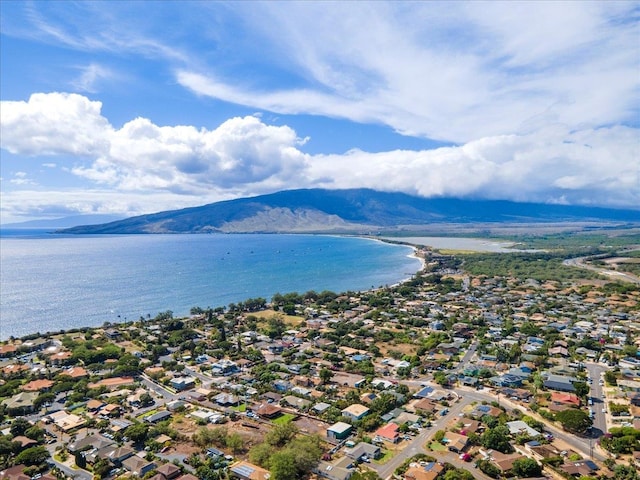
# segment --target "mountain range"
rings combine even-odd
[[[97,225],[86,225],[60,230],[61,233],[88,234],[192,233],[308,233],[369,232],[373,230],[389,231],[414,228],[441,223],[497,222],[502,223],[587,222],[640,222],[640,210],[509,202],[498,200],[472,200],[445,198],[426,198],[400,193],[383,192],[367,189],[329,190],[323,189],[302,189],[282,191],[254,197],[229,200],[201,206],[143,215]]]

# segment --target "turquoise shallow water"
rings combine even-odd
[[[176,315],[187,315],[191,307],[216,307],[257,297],[270,298],[274,293],[305,292],[309,290],[358,291],[396,283],[411,276],[420,269],[420,261],[412,256],[410,247],[387,244],[363,238],[307,235],[136,235],[114,236],[62,236],[30,232],[3,231],[0,240],[0,338],[86,326],[100,326],[106,321],[114,322],[155,316],[158,312],[170,310]]]

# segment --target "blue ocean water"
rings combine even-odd
[[[396,283],[409,277],[420,269],[420,261],[411,255],[413,249],[362,238],[313,235],[150,235],[66,236],[49,234],[44,231],[16,231],[2,230],[0,238],[0,338],[86,326],[101,326],[105,321],[114,322],[151,317],[170,309],[176,316],[187,315],[192,307],[219,307],[257,297],[269,299],[276,293],[331,290],[335,292],[363,290]]]

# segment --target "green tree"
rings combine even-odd
[[[270,431],[266,434],[264,438],[265,442],[272,446],[279,447],[286,445],[289,441],[293,439],[298,432],[298,429],[296,425],[292,423],[285,423],[287,424],[277,425]]]
[[[482,434],[481,439],[482,445],[486,448],[496,450],[503,453],[511,453],[513,450],[509,440],[509,428],[503,425],[499,425],[489,429]]]
[[[442,476],[443,480],[474,480],[474,476],[468,471],[464,469],[455,468],[447,471],[446,472],[443,477]]]
[[[562,425],[564,429],[570,432],[578,434],[584,434],[592,425],[592,420],[587,413],[576,409],[569,409],[556,413],[556,418]]]
[[[380,476],[376,473],[371,471],[366,471],[368,472],[355,472],[350,478],[350,480],[382,480]]]
[[[93,468],[94,478],[96,476],[100,478],[105,478],[109,473],[112,467],[111,463],[106,459],[101,458],[94,463]]]
[[[49,458],[50,455],[47,449],[43,446],[34,446],[36,447],[31,447],[24,450],[17,455],[15,460],[15,464],[24,464],[28,466],[34,465],[38,465],[42,463]]]
[[[270,466],[271,478],[274,480],[298,480],[298,471],[296,467],[296,453],[290,450],[285,451],[280,451],[273,454],[270,459]]]
[[[10,432],[13,437],[24,435],[26,431],[32,426],[30,422],[25,418],[20,417],[15,419],[10,428]]]
[[[640,476],[637,471],[633,466],[625,465],[620,464],[614,467],[614,480],[639,480]]]
[[[576,395],[581,398],[584,398],[589,394],[590,388],[588,384],[584,382],[574,382],[573,385],[574,386]]]
[[[235,432],[229,435],[226,439],[226,446],[231,449],[234,454],[241,452],[244,448],[244,441],[242,437],[239,433]]]
[[[319,374],[320,378],[324,384],[325,384],[329,383],[332,378],[333,378],[334,374],[332,371],[327,368],[324,367],[320,370]]]
[[[537,477],[541,475],[542,471],[541,467],[534,459],[528,458],[522,458],[514,461],[512,470],[515,475],[526,478],[533,477]]]
[[[149,426],[143,423],[139,422],[134,424],[130,426],[125,430],[126,436],[130,438],[134,443],[142,444],[146,440],[149,430]]]
[[[265,442],[258,444],[251,448],[249,454],[249,458],[251,462],[258,465],[263,467],[268,468],[270,457],[273,452],[273,446]]]
[[[500,469],[488,460],[479,460],[476,464],[481,471],[485,474],[492,478],[498,478],[501,473]]]

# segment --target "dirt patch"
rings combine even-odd
[[[331,425],[327,423],[313,418],[302,416],[294,421],[295,425],[299,428],[300,432],[307,434],[317,434],[322,437],[326,437],[326,431]]]
[[[418,346],[410,344],[403,343],[405,344],[389,344],[386,343],[382,344],[377,344],[379,348],[382,355],[387,356],[390,351],[398,351],[405,355],[412,355],[416,353]]]

